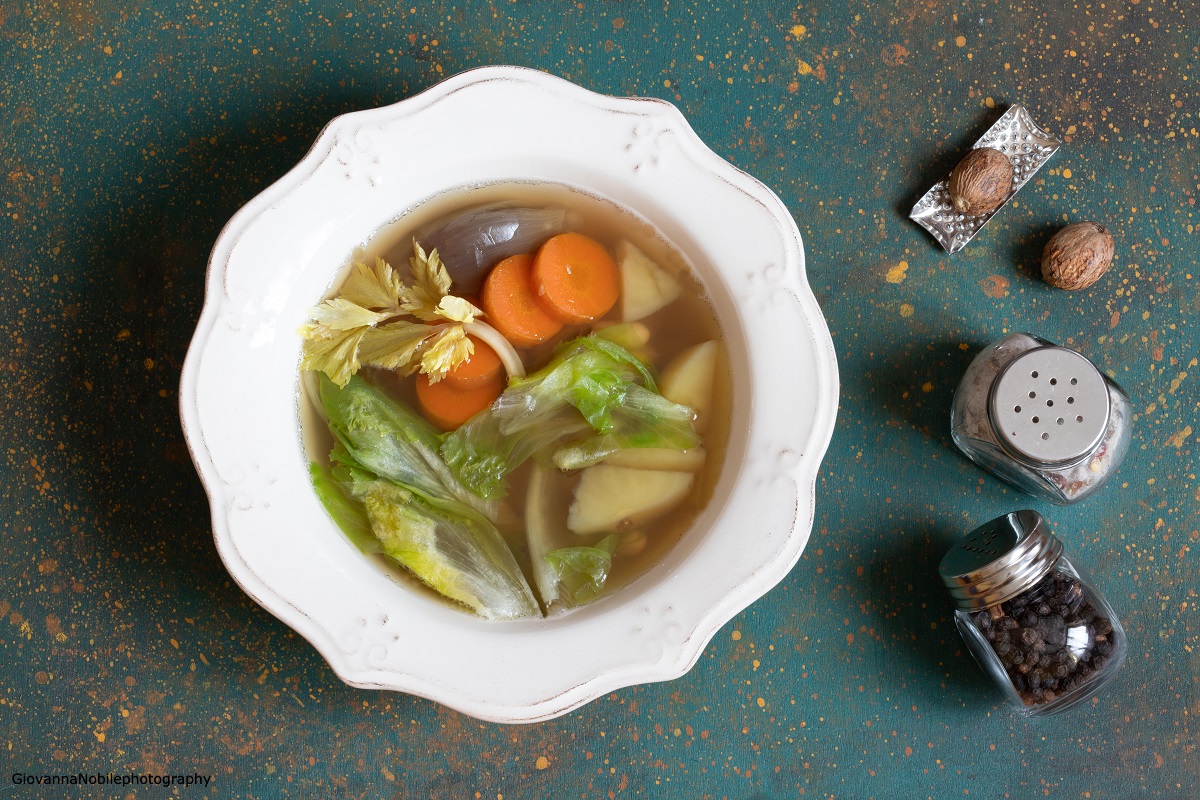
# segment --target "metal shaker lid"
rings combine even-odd
[[[1034,466],[1065,466],[1083,459],[1097,447],[1107,428],[1110,410],[1110,398],[1104,378],[1090,360],[1075,351],[1060,346],[1047,346],[1029,350],[1012,360],[996,378],[991,387],[989,412],[995,432],[1003,447],[1020,460]]]
[[[975,529],[964,537],[945,555],[939,566],[939,574],[958,607],[964,610],[981,610],[1009,600],[1032,588],[1053,568],[1063,549],[1061,543],[1051,532],[1040,514],[1031,510],[1022,510],[1001,516]]]

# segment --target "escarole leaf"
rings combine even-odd
[[[309,466],[310,477],[315,493],[329,515],[350,541],[361,551],[367,553],[379,552],[381,548],[379,541],[372,532],[370,521],[363,506],[355,501],[345,485],[336,478],[330,468],[312,462]]]
[[[431,498],[388,480],[380,479],[366,485],[360,492],[372,529],[384,552],[440,594],[466,606],[486,619],[516,619],[540,615],[539,607],[515,559],[494,525],[461,503]]]
[[[613,444],[641,439],[657,447],[691,447],[697,442],[691,423],[691,409],[666,401],[654,391],[653,381],[644,364],[619,345],[593,335],[567,342],[547,366],[524,379],[514,380],[490,407],[444,438],[440,451],[455,478],[482,498],[500,498],[506,493],[505,477],[541,448],[585,431],[617,437]]]
[[[329,379],[322,375],[320,389],[321,401],[330,429],[346,456],[342,461],[360,466],[374,474],[419,491],[428,497],[462,502],[491,520],[498,516],[497,504],[485,501],[461,484],[449,471],[438,453],[440,438],[438,432],[418,414],[358,377],[350,378],[344,388],[339,388]]]
[[[617,535],[609,535],[594,546],[560,548],[552,551],[545,556],[545,561],[556,580],[560,594],[569,605],[578,606],[590,602],[601,594],[612,567],[612,558],[617,546]]]
[[[447,496],[439,486],[437,494],[378,475],[359,460],[340,439],[330,454],[331,468],[310,467],[314,486],[325,507],[350,539],[365,552],[383,552],[443,596],[463,604],[487,619],[513,619],[539,615],[539,608],[516,560],[495,525],[472,507]],[[423,469],[418,466],[404,474],[421,476]],[[425,450],[424,443],[417,443],[413,451]],[[386,465],[386,459],[375,459],[373,463]],[[362,380],[352,380],[350,388]],[[347,390],[331,389],[340,394]]]
[[[612,425],[602,433],[562,447],[555,451],[551,459],[555,466],[564,470],[576,470],[598,463],[619,450],[642,448],[655,448],[685,451],[699,446],[701,441],[693,427],[694,412],[690,407],[674,403],[659,395],[640,386],[635,385],[628,387],[622,402],[611,411]]]

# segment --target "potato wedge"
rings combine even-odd
[[[568,513],[567,526],[573,532],[581,535],[625,530],[635,525],[660,516],[675,507],[688,495],[696,477],[690,472],[633,469],[600,464],[583,470]]]
[[[615,249],[621,277],[620,309],[622,321],[629,322],[639,320],[652,314],[677,299],[682,294],[682,287],[678,280],[631,243],[623,240]]]

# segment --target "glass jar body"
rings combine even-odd
[[[1022,491],[1057,505],[1067,505],[1078,502],[1099,489],[1116,470],[1128,449],[1132,411],[1129,398],[1116,382],[1101,373],[1108,398],[1109,416],[1104,434],[1093,449],[1070,463],[1050,466],[1030,463],[1013,455],[1005,448],[996,432],[990,412],[992,386],[1005,367],[1020,355],[1037,348],[1056,346],[1052,343],[1028,333],[1013,333],[985,348],[970,364],[955,393],[951,411],[951,435],[959,449],[974,462]]]
[[[1031,588],[1011,599],[976,611],[955,610],[955,623],[975,659],[1022,715],[1033,717],[1057,713],[1090,699],[1117,674],[1127,655],[1127,643],[1124,631],[1110,605],[1081,570],[1063,553],[1048,574]]]

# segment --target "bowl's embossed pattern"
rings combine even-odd
[[[658,168],[663,160],[668,157],[676,142],[674,133],[667,125],[653,119],[645,119],[635,124],[630,134],[630,140],[624,148],[631,155],[634,173],[639,173],[646,169]]]

